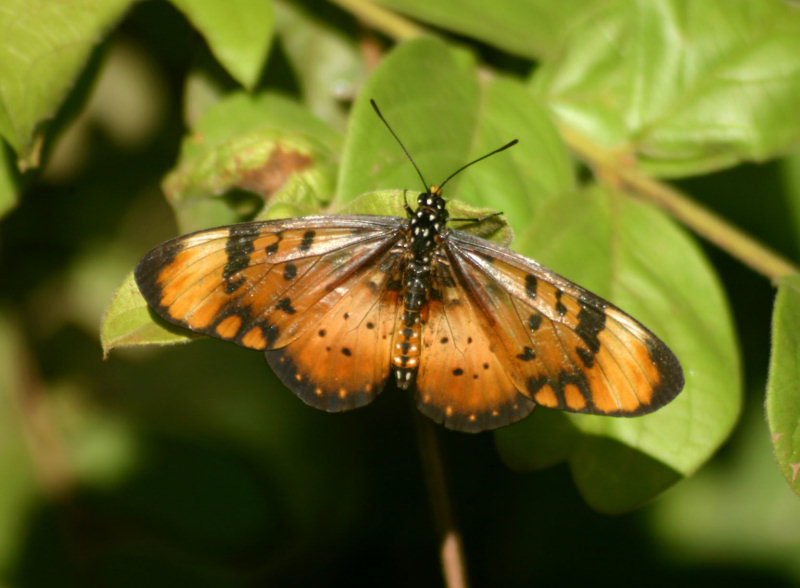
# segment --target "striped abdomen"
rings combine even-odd
[[[414,383],[419,365],[420,351],[420,311],[427,300],[428,291],[430,282],[430,266],[413,260],[406,267],[403,278],[403,308],[398,317],[398,324],[394,332],[392,362],[399,389],[407,389]]]

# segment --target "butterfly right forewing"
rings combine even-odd
[[[678,361],[664,343],[637,321],[610,303],[529,259],[495,244],[453,230],[448,241],[448,250],[462,272],[472,283],[473,300],[504,335],[500,339],[505,351],[501,356],[518,389],[540,405],[568,411],[617,416],[633,416],[648,413],[671,401],[683,388],[683,375]]]

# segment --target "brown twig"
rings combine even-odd
[[[457,528],[451,507],[442,455],[437,436],[438,432],[435,425],[428,419],[416,412],[419,448],[427,487],[439,539],[439,553],[445,584],[448,588],[464,588],[468,586],[466,566],[460,534]]]
[[[692,199],[674,187],[648,176],[635,166],[615,156],[569,128],[560,127],[561,134],[569,147],[596,170],[601,177],[610,177],[634,194],[659,206],[690,229],[757,272],[774,282],[783,276],[800,272],[800,268]]]

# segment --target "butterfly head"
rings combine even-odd
[[[428,191],[419,194],[417,204],[419,208],[425,208],[434,213],[446,212],[446,202],[443,197],[441,187],[436,185],[431,185]]]

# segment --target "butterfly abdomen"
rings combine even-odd
[[[392,363],[399,388],[407,389],[414,383],[416,374],[419,367],[420,347],[420,312],[427,300],[427,293],[430,281],[430,267],[411,259],[406,266],[403,279],[403,306],[395,330],[392,359]]]
[[[403,272],[402,309],[398,316],[393,343],[392,363],[399,388],[408,389],[414,384],[420,361],[420,349],[421,313],[428,301],[431,287],[432,258],[440,245],[441,235],[446,223],[447,215],[445,204],[437,187],[432,187],[430,191],[419,195],[417,210],[411,213],[406,240],[406,264]]]

